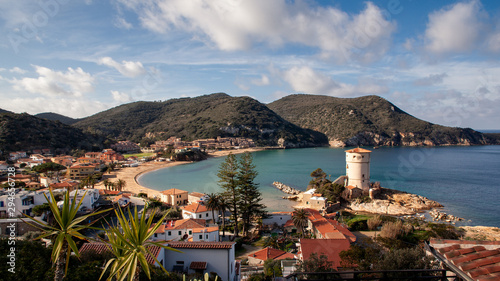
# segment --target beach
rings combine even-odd
[[[141,175],[150,172],[160,169],[185,164],[191,163],[191,161],[173,161],[157,162],[151,161],[140,164],[138,167],[124,167],[103,175],[102,181],[95,185],[95,188],[104,189],[103,180],[107,179],[112,182],[114,182],[120,179],[126,182],[126,184],[123,191],[133,193],[133,194],[146,193],[150,197],[160,196],[160,191],[148,188],[141,185],[137,182],[137,178]],[[247,149],[224,150],[208,153],[209,157],[224,157],[231,153],[234,154],[239,154],[247,152],[254,152],[263,150],[263,148],[245,148]]]

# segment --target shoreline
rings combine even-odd
[[[146,187],[139,184],[138,179],[141,176],[154,171],[165,168],[186,164],[193,163],[192,161],[170,161],[166,162],[147,162],[142,164],[137,167],[125,167],[107,174],[103,174],[103,180],[107,179],[113,182],[119,179],[123,180],[127,183],[123,189],[124,192],[128,192],[136,194],[145,193],[150,197],[160,196],[161,191]],[[255,148],[251,148],[232,150],[225,150],[208,153],[208,158],[224,157],[231,153],[234,154],[241,154],[247,152],[253,152],[262,151],[266,149],[257,147]],[[100,189],[105,189],[102,181],[95,185],[95,188]]]

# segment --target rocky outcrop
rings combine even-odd
[[[296,189],[286,185],[280,182],[275,181],[272,183],[274,187],[275,187],[279,190],[287,194],[293,195],[297,195],[301,192],[300,191]]]
[[[363,202],[356,200],[350,203],[349,208],[354,211],[391,215],[409,215],[443,206],[437,202],[422,196],[390,189],[382,188],[382,192],[380,193],[379,198],[374,199],[369,202]]]

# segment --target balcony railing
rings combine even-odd
[[[445,281],[456,280],[447,278],[455,278],[455,275],[448,276],[446,270],[442,269],[417,269],[415,270],[397,270],[375,271],[347,271],[331,272],[309,273],[294,273],[283,278],[289,281],[310,281],[333,280],[337,281],[352,280],[376,280],[380,281],[399,280],[440,280]]]

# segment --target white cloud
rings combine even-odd
[[[18,67],[15,67],[9,70],[9,72],[13,73],[24,74],[28,71],[22,69]]]
[[[103,57],[98,60],[98,64],[103,65],[114,68],[118,71],[123,75],[127,77],[136,77],[145,74],[146,72],[141,62],[126,61],[124,60],[121,64],[115,61],[110,57]]]
[[[114,100],[121,103],[125,103],[133,101],[133,100],[128,94],[117,91],[111,91],[112,96]]]
[[[344,96],[353,96],[382,94],[388,91],[388,88],[384,85],[380,85],[371,81],[362,81],[356,85],[338,82],[334,80],[329,76],[316,71],[309,67],[306,66],[302,67],[294,67],[281,73],[283,79],[290,84],[294,91],[309,94],[327,95],[343,97]]]
[[[488,46],[488,49],[493,52],[500,52],[500,32],[496,32],[498,33],[493,33],[490,37],[487,42]]]
[[[127,22],[124,18],[120,17],[116,17],[113,23],[116,27],[129,30],[130,29],[133,27],[131,23]]]
[[[268,76],[264,75],[262,75],[260,79],[254,79],[250,82],[252,82],[252,84],[259,86],[263,86],[268,85],[270,84],[270,80],[269,80]]]
[[[387,51],[392,34],[395,30],[395,23],[389,21],[385,18],[381,9],[370,2],[366,3],[365,9],[358,14],[352,15],[333,7],[320,7],[304,1],[264,0],[243,1],[239,0],[232,1],[222,0],[195,0],[191,1],[179,0],[168,1],[164,0],[117,0],[121,3],[138,14],[139,20],[144,27],[155,32],[167,34],[172,29],[178,29],[194,33],[193,37],[213,45],[222,50],[246,50],[259,43],[265,43],[272,46],[280,46],[284,44],[299,44],[320,49],[322,55],[327,58],[331,57],[343,61],[350,59],[357,59],[365,61],[371,61],[377,59]]]
[[[476,1],[462,2],[429,14],[429,20],[425,34],[426,43],[425,47],[427,50],[437,54],[451,52],[460,52],[469,51],[475,47],[481,34],[482,24],[480,20],[480,4]]]
[[[70,66],[66,72],[55,71],[48,68],[34,65],[35,69],[39,76],[38,78],[33,78],[25,77],[20,80],[16,79],[11,80],[14,89],[18,91],[27,91],[30,93],[35,93],[47,96],[82,96],[83,93],[92,92],[94,89],[93,85],[94,77],[88,73],[84,72],[81,68],[72,69]]]
[[[439,74],[432,74],[422,78],[415,80],[413,84],[419,86],[429,86],[442,83],[444,78],[446,78],[448,75],[446,73],[443,73]]]
[[[74,118],[86,117],[104,110],[108,109],[108,106],[98,101],[87,99],[71,99],[56,97],[33,97],[11,98],[7,99],[0,96],[0,103],[5,106],[1,108],[15,112],[27,112],[31,114],[35,114],[45,112],[53,112]]]
[[[2,68],[0,68],[0,72],[6,71],[8,69]]]

